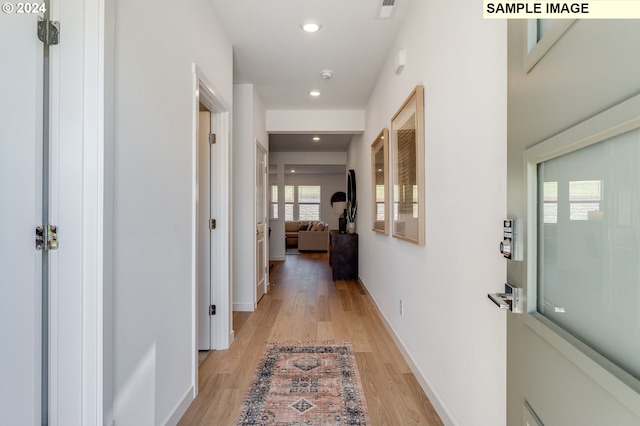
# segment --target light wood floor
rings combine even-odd
[[[229,350],[210,352],[199,368],[199,394],[178,425],[235,425],[241,405],[267,341],[318,340],[350,341],[353,346],[366,397],[372,425],[442,425],[442,423],[386,330],[370,297],[357,281],[332,281],[326,254],[305,254],[286,257],[286,262],[277,262],[271,271],[270,280],[273,288],[262,298],[255,313],[234,315],[235,340]]]

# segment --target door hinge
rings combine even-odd
[[[41,225],[36,227],[35,234],[35,246],[37,250],[45,251],[48,250],[55,250],[58,248],[57,233],[57,226],[53,225]]]
[[[209,226],[210,230],[215,230],[217,225],[216,220],[217,219],[210,219],[210,221]]]
[[[210,305],[209,310],[209,315],[211,316],[216,315],[216,305]]]
[[[38,21],[37,28],[38,39],[47,45],[58,45],[59,41],[60,23],[57,21],[51,21],[47,19],[42,19]]]
[[[210,144],[216,144],[216,135],[215,133],[211,133],[209,137]]]

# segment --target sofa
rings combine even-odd
[[[329,245],[329,228],[327,224],[321,222],[305,231],[299,231],[298,236],[298,251],[321,251],[325,252],[328,251]]]
[[[298,247],[298,232],[301,230],[306,230],[308,226],[308,221],[285,221],[285,234],[287,247]]]
[[[288,247],[296,247],[301,251],[328,251],[329,241],[329,228],[328,224],[322,222],[296,221],[285,221],[285,233]]]

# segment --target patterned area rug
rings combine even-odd
[[[255,378],[247,394],[237,425],[363,425],[370,424],[367,412],[367,407],[352,348],[350,343],[339,344],[321,342],[289,343],[269,344],[256,372]]]

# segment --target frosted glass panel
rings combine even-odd
[[[538,19],[536,20],[537,28],[537,40],[535,41],[539,42],[547,33],[555,21],[554,19]]]
[[[635,130],[586,148],[538,164],[538,311],[631,374],[640,379],[640,181],[640,130]]]

